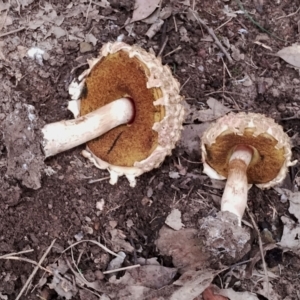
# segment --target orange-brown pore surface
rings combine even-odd
[[[253,136],[253,129],[248,128],[244,131],[244,135],[238,135],[231,132],[225,132],[221,134],[211,146],[206,145],[207,157],[207,163],[220,174],[226,177],[228,176],[228,162],[234,150],[237,145],[245,145],[251,147],[254,151],[252,159],[247,169],[247,173],[248,183],[253,184],[265,183],[270,181],[277,176],[284,162],[284,148],[276,149],[277,140],[268,134],[264,133],[257,136]]]
[[[157,88],[147,89],[146,85],[147,81],[148,68],[140,61],[136,58],[130,58],[126,52],[122,50],[114,54],[110,54],[97,63],[93,68],[86,80],[86,92],[82,99],[80,114],[84,115],[117,99],[128,96],[133,99],[135,107],[135,120],[129,125],[122,125],[115,128],[100,137],[93,140],[87,143],[88,147],[96,156],[110,164],[129,167],[133,165],[135,161],[140,161],[147,158],[157,146],[158,142],[158,137],[157,132],[153,131],[152,127],[155,122],[159,122],[164,116],[164,106],[154,106],[153,102],[162,96],[161,90]]]

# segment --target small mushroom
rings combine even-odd
[[[137,46],[131,46],[121,42],[107,43],[101,48],[99,57],[88,61],[89,69],[83,72],[79,79],[71,83],[69,90],[73,100],[69,102],[69,109],[74,113],[75,119],[62,121],[41,126],[41,122],[36,115],[33,107],[25,104],[18,107],[6,118],[5,127],[5,140],[8,151],[8,174],[14,175],[28,187],[40,188],[40,170],[44,168],[43,159],[87,142],[87,148],[82,154],[100,168],[109,170],[111,178],[110,183],[115,185],[120,175],[126,175],[132,187],[136,184],[135,178],[143,173],[160,166],[166,155],[170,155],[181,133],[184,116],[184,108],[181,102],[183,98],[179,95],[180,87],[178,82],[172,75],[170,68],[161,64],[161,59]],[[40,152],[40,142],[42,144],[43,156]]]
[[[221,202],[221,211],[228,211],[236,215],[240,226],[243,214],[247,204],[247,199],[248,185],[254,184],[261,188],[268,188],[278,184],[284,179],[288,171],[288,167],[294,165],[296,161],[291,162],[292,153],[288,135],[284,132],[282,127],[274,122],[274,120],[261,114],[249,113],[242,112],[237,114],[231,113],[219,119],[206,130],[203,135],[201,145],[204,168],[203,172],[213,179],[227,179],[225,188]]]

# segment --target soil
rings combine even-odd
[[[102,44],[115,40],[122,34],[126,43],[139,45],[158,54],[162,50],[162,62],[169,65],[182,86],[181,93],[192,111],[206,109],[207,97],[213,97],[232,110],[262,113],[275,119],[294,140],[293,159],[300,159],[300,144],[294,136],[300,131],[300,85],[299,72],[273,54],[279,50],[298,41],[300,36],[299,21],[298,0],[260,1],[242,1],[244,7],[263,28],[272,32],[273,36],[261,31],[247,16],[238,14],[230,19],[223,13],[224,5],[228,5],[234,12],[240,9],[235,1],[189,1],[163,1],[161,7],[172,6],[172,14],[151,40],[145,34],[150,26],[140,21],[136,23],[131,36],[124,27],[125,21],[132,16],[134,1],[109,1],[111,6],[106,8],[93,4],[88,14],[89,1],[79,0],[70,5],[68,1],[13,1],[9,2],[10,9],[1,11],[14,21],[1,31],[8,32],[25,26],[24,30],[1,37],[0,42],[0,217],[0,255],[32,249],[35,250],[22,256],[37,262],[55,238],[54,246],[43,262],[43,266],[50,265],[62,256],[62,251],[78,239],[78,233],[85,240],[99,241],[114,251],[119,251],[121,246],[112,238],[116,228],[141,258],[158,257],[161,265],[173,267],[170,257],[161,255],[156,247],[155,242],[168,214],[175,208],[181,210],[183,222],[186,228],[197,228],[199,220],[218,211],[222,190],[202,172],[200,150],[192,152],[179,145],[160,167],[139,177],[135,188],[131,188],[126,178],[121,177],[115,186],[109,185],[107,178],[109,172],[97,169],[81,156],[82,146],[36,163],[42,169],[41,178],[34,178],[33,189],[21,179],[19,161],[10,162],[8,158],[13,145],[19,145],[15,153],[24,154],[16,128],[12,130],[7,122],[8,116],[24,104],[33,106],[41,122],[48,123],[73,118],[67,107],[69,98],[68,86],[86,67],[86,59],[96,56]],[[253,186],[249,193],[248,206],[262,232],[270,232],[273,242],[279,242],[284,228],[280,216],[295,218],[288,213],[288,203],[282,203],[277,192],[272,189],[263,191]],[[276,248],[267,252],[266,260],[270,268],[281,269],[280,275],[272,281],[274,291],[283,299],[288,296],[292,299],[299,299],[298,291],[293,288],[299,286],[300,261],[298,257],[290,251],[284,253]],[[15,299],[35,266],[27,262],[15,260],[0,260],[0,299]],[[94,245],[88,242],[72,248],[75,259],[81,256],[79,268],[82,273],[95,279],[99,270],[104,271],[112,257]],[[234,63],[229,63],[220,50],[212,41],[204,27],[189,17],[188,8],[194,8],[214,31],[219,38],[230,44]],[[28,292],[22,299],[60,299],[57,293],[38,282],[45,277],[50,284],[52,278],[39,269]],[[26,56],[23,50],[36,46],[46,50],[42,65]],[[283,186],[288,189],[295,189],[300,164],[291,167]],[[55,22],[44,20],[42,26],[27,25],[54,10],[58,13]],[[93,34],[97,40],[88,52],[84,52],[82,43],[86,34]],[[251,279],[239,281],[238,290],[251,290]],[[48,31],[54,25],[70,33],[62,36]],[[128,265],[134,263],[136,255],[128,253],[126,260]],[[251,240],[252,253],[258,248],[257,237]],[[186,126],[202,124],[198,120],[192,123],[187,116]],[[96,204],[104,200],[103,210],[96,209]],[[87,299],[81,292],[72,299]],[[24,152],[34,146],[27,140]],[[179,178],[172,178],[171,172],[180,172]],[[228,285],[232,286],[239,280],[235,277]],[[216,284],[221,285],[223,279],[221,274]],[[90,180],[103,178],[99,182],[90,183]],[[251,223],[249,216],[245,215],[245,220]],[[63,22],[59,23],[59,17],[64,17]]]

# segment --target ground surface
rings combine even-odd
[[[145,34],[151,25],[137,21],[132,29],[124,27],[125,21],[132,16],[134,1],[109,1],[111,6],[105,8],[101,6],[106,1],[73,1],[73,6],[67,1],[12,1],[0,3],[0,34],[24,27],[24,29],[0,38],[0,162],[1,189],[0,194],[0,255],[32,249],[35,251],[22,256],[37,262],[55,238],[55,245],[42,263],[45,267],[56,261],[63,250],[76,241],[82,232],[83,239],[99,241],[115,252],[123,248],[128,255],[126,265],[134,264],[136,255],[146,258],[157,257],[162,265],[172,267],[171,259],[161,255],[155,245],[158,233],[171,209],[178,208],[182,214],[182,221],[187,228],[197,228],[198,220],[218,210],[223,187],[203,174],[199,150],[193,151],[181,145],[165,161],[161,167],[140,177],[135,188],[131,188],[125,178],[121,178],[116,186],[109,185],[108,180],[92,183],[88,180],[107,177],[108,173],[95,168],[80,155],[84,145],[45,160],[46,171],[42,173],[41,187],[36,190],[26,188],[11,172],[7,175],[7,147],[4,142],[5,129],[4,120],[21,103],[32,104],[41,120],[47,123],[71,118],[71,113],[67,111],[68,86],[72,80],[84,70],[86,59],[95,56],[103,43],[114,41],[123,33],[125,42],[132,44],[136,43],[161,55],[163,63],[169,65],[182,87],[181,92],[188,104],[190,112],[185,124],[190,127],[196,136],[202,132],[196,132],[204,122],[191,116],[200,110],[207,109],[206,101],[211,96],[233,111],[259,112],[275,119],[292,138],[300,131],[300,80],[298,71],[274,55],[279,49],[298,41],[300,36],[299,12],[294,14],[299,6],[298,0],[284,0],[242,1],[245,9],[267,30],[272,31],[273,36],[263,33],[246,15],[229,16],[224,13],[225,4],[234,11],[241,9],[234,0],[228,1],[163,1],[162,7],[171,7],[171,14],[151,40]],[[260,227],[273,236],[264,245],[280,241],[283,230],[282,215],[296,220],[288,211],[288,203],[282,203],[277,192],[272,189],[263,192],[254,186],[249,193],[249,208]],[[300,299],[294,286],[299,286],[300,262],[295,254],[276,249],[269,252],[266,257],[268,266],[277,276],[272,282],[274,291],[279,295],[279,299]],[[33,270],[32,263],[2,259],[0,263],[0,299],[15,299]],[[104,271],[112,257],[91,243],[83,243],[72,249],[76,260],[80,257],[79,269],[89,281],[99,280],[104,287],[108,279],[102,279],[98,271]],[[41,269],[36,275],[24,299],[59,299],[58,293],[48,289],[45,281],[34,287],[45,274]],[[241,280],[233,276],[228,283],[222,275],[215,283],[220,287],[226,284],[240,291],[255,291],[259,277]],[[233,58],[232,64],[214,43],[207,31],[191,15],[189,9],[197,12],[202,20],[207,22]],[[297,188],[299,164],[291,168],[284,185],[289,191]],[[27,49],[37,46],[46,51],[42,65],[27,56]],[[300,159],[300,140],[294,137],[293,159]],[[124,237],[127,242],[125,246],[111,237],[117,233]],[[72,299],[94,299],[80,291]],[[251,249],[255,252],[258,247],[257,239],[253,238]],[[103,211],[96,209],[96,204],[104,199]],[[130,244],[136,250],[129,254]],[[71,259],[71,251],[65,255]],[[245,220],[252,222],[246,214]],[[199,146],[199,138],[194,142]],[[249,253],[244,260],[251,258]],[[47,276],[48,284],[52,277]],[[286,43],[278,39],[287,39]]]

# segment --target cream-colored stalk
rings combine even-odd
[[[132,102],[127,98],[121,98],[110,103],[86,115],[70,120],[65,120],[45,125],[42,130],[44,138],[42,143],[45,156],[46,157],[52,156],[80,145],[100,136],[112,129],[120,125],[130,122],[134,115],[134,108]]]
[[[248,182],[246,173],[249,164],[252,158],[253,152],[251,148],[241,145],[236,147],[236,148],[230,158],[228,168],[228,175],[226,184],[224,192],[222,197],[221,204],[221,211],[228,211],[236,215],[238,218],[239,225],[241,225],[241,221],[247,204]]]

